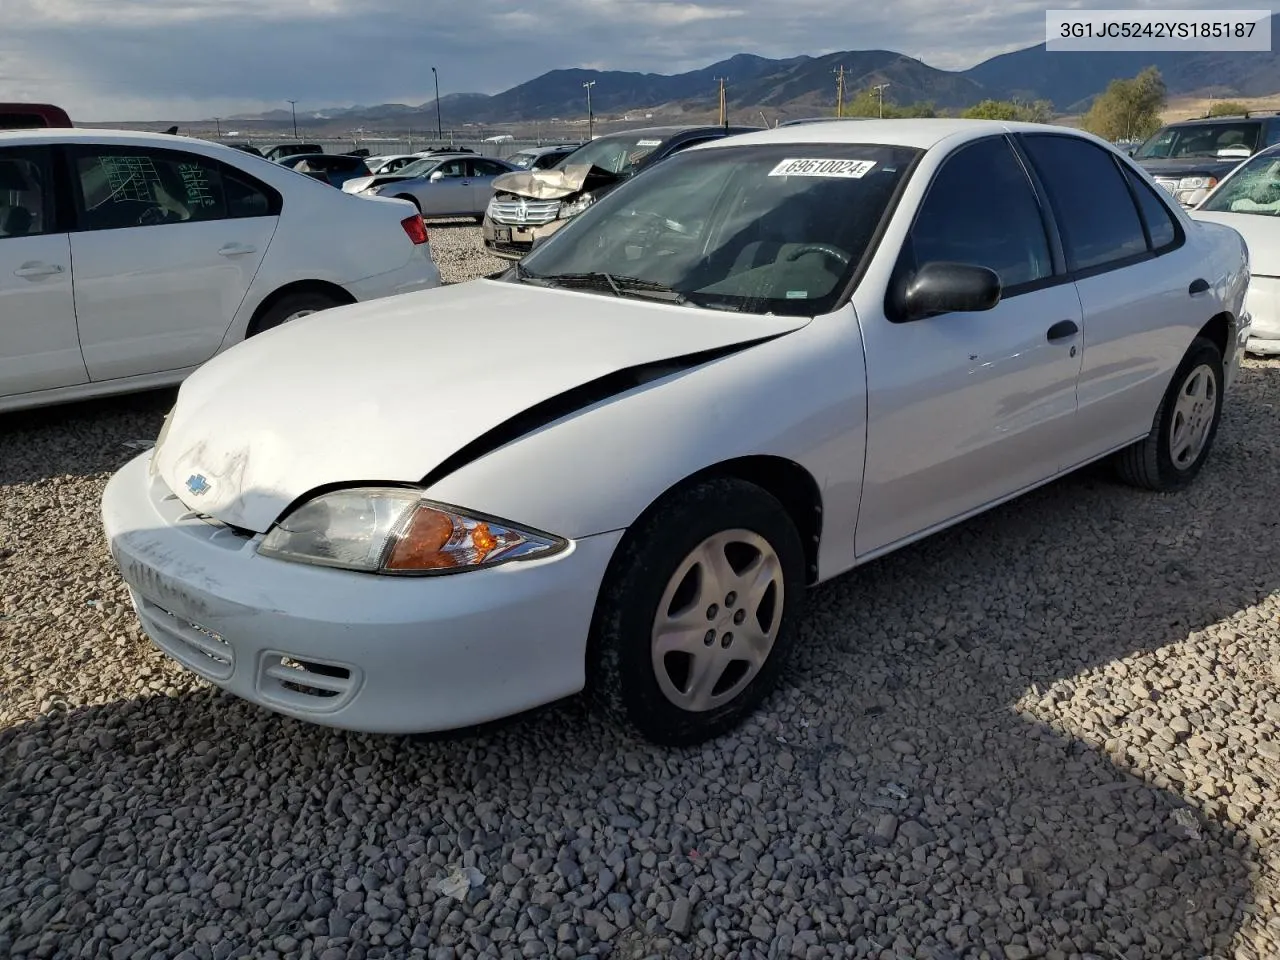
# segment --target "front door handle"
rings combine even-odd
[[[1074,336],[1080,331],[1078,326],[1073,320],[1063,320],[1056,323],[1050,327],[1047,333],[1047,338],[1050,343],[1063,340]]]
[[[38,279],[62,273],[64,268],[58,265],[36,262],[27,262],[14,271],[14,276],[26,279]]]
[[[1198,278],[1191,283],[1188,290],[1189,295],[1194,296],[1210,291],[1210,284],[1202,278]]]
[[[228,243],[218,250],[218,254],[225,257],[230,257],[250,254],[256,252],[256,247],[249,245],[233,243]]]

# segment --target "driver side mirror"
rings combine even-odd
[[[991,269],[971,264],[950,262],[928,262],[901,283],[899,301],[903,320],[912,321],[950,312],[979,312],[993,309],[1000,301],[1002,290],[999,275]]]
[[[443,179],[445,175],[443,171],[437,170],[432,173],[429,177],[429,182],[437,182]]]

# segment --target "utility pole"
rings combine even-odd
[[[441,110],[437,67],[433,66],[431,68],[435,85],[435,101],[437,116],[437,138],[441,140],[443,136],[442,129]]]
[[[723,127],[727,128],[727,119],[726,78],[712,78],[718,81],[719,85],[719,124]]]
[[[596,84],[596,80],[584,82],[583,85],[586,91],[589,120],[589,140],[593,139],[593,114],[591,88]]]
[[[878,96],[879,118],[883,119],[884,89],[891,84],[887,82],[873,86],[873,88],[877,91]]]
[[[842,117],[843,111],[845,68],[841,64],[837,70],[833,71],[837,77],[837,118]]]
[[[295,140],[299,139],[297,127],[296,108],[296,100],[291,100],[286,101],[290,103],[293,121],[293,135]]]
[[[218,117],[214,117],[215,122],[217,130],[217,139],[221,139],[220,118]]]

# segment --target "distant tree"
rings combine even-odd
[[[986,99],[962,111],[961,117],[968,119],[981,119],[1026,122],[1048,122],[1053,116],[1052,106],[1049,101],[1040,100],[1029,104],[1014,100],[1003,101],[990,99]]]
[[[1220,101],[1212,104],[1209,109],[1207,116],[1212,117],[1236,115],[1244,114],[1248,112],[1248,108],[1245,104],[1235,101]]]
[[[872,86],[853,95],[845,103],[841,115],[846,117],[891,118],[916,118],[937,116],[936,106],[929,100],[905,105],[895,104],[887,98],[881,104],[881,94]]]
[[[938,116],[938,111],[932,101],[923,101],[901,106],[885,104],[885,116],[887,117],[891,115],[896,118],[933,118]]]
[[[1151,65],[1132,78],[1113,80],[1104,92],[1096,98],[1083,120],[1083,128],[1090,132],[1110,140],[1147,138],[1161,126],[1160,114],[1166,102],[1167,91],[1159,70]]]

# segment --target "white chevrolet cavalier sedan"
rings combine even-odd
[[[1206,460],[1248,334],[1246,246],[1231,228],[1192,221],[1128,159],[1102,141],[1064,128],[945,119],[802,125],[742,136],[691,149],[607,195],[505,275],[398,300],[338,308],[265,333],[211,361],[186,381],[156,444],[111,479],[103,503],[106,534],[147,632],[168,655],[235,694],[293,717],[366,732],[411,732],[467,727],[591,688],[605,708],[654,742],[693,743],[732,728],[774,686],[792,650],[807,588],[1103,457],[1114,456],[1122,478],[1155,491],[1189,484]]]

